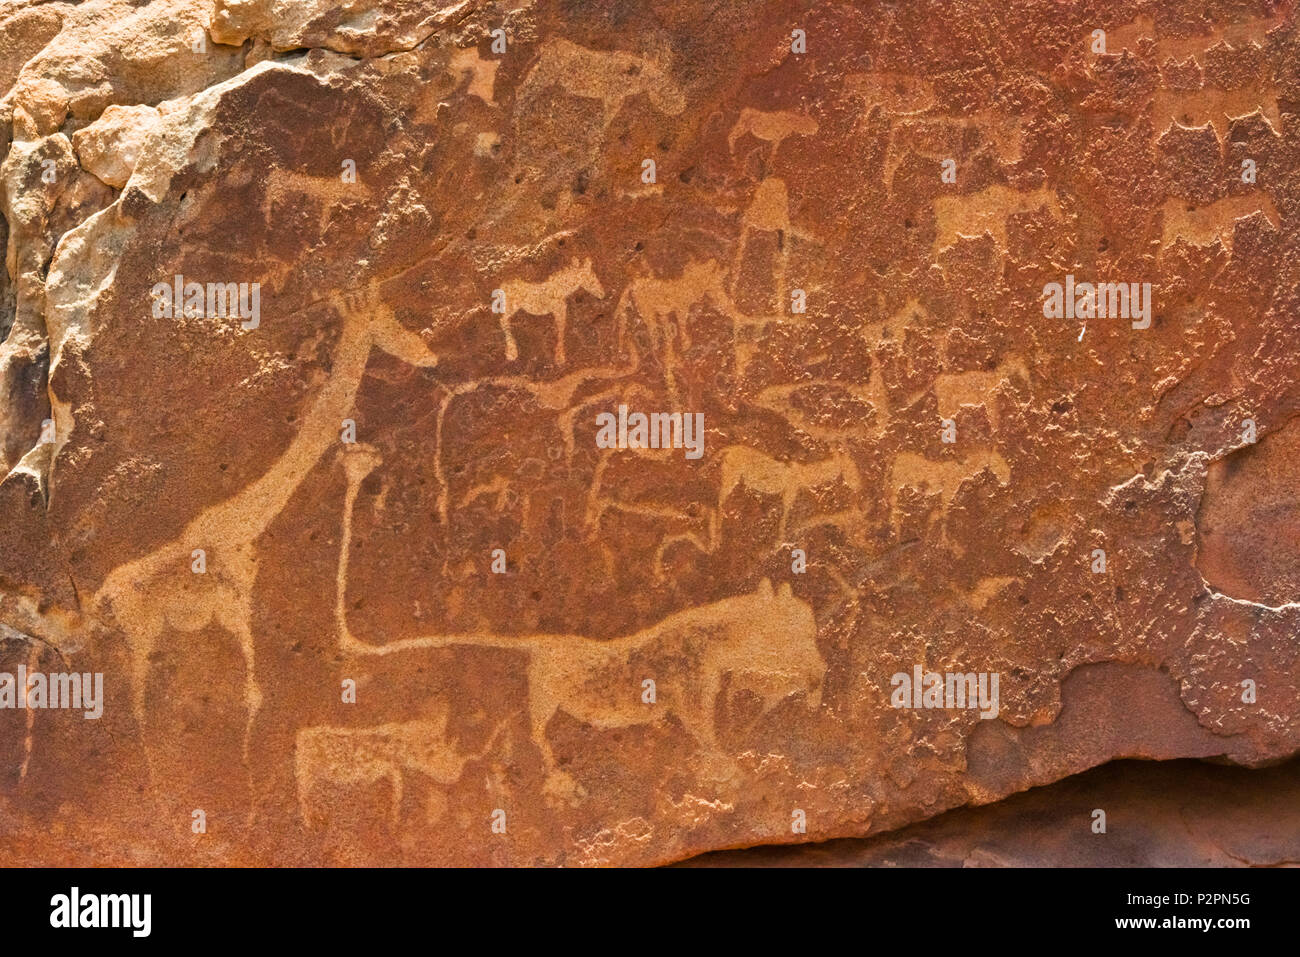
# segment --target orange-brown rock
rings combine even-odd
[[[0,708],[0,827],[3,863],[221,863],[656,864],[722,848],[866,836],[1061,779],[1116,758],[1208,758],[1258,767],[1300,747],[1300,611],[1294,495],[1300,376],[1293,322],[1300,311],[1300,47],[1293,4],[1205,2],[630,3],[182,0],[16,3],[0,9],[0,231],[7,248],[0,309],[0,672],[103,674],[102,718],[71,708]],[[636,414],[658,414],[669,447],[639,448]]]
[[[682,862],[681,866],[1062,867],[1300,867],[1300,761],[1256,771],[1187,761],[1157,762],[1119,761],[988,806],[954,810],[930,820],[871,838],[834,840],[824,843],[715,852]]]

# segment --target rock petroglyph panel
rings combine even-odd
[[[1115,17],[1088,3],[743,4],[619,3],[597,17],[584,4],[236,2],[89,0],[0,16],[0,647],[4,668],[104,674],[103,718],[0,708],[0,816],[15,836],[0,861],[51,864],[64,841],[151,864],[659,864],[722,847],[871,836],[1135,755],[1264,765],[1295,753],[1300,736],[1293,484],[1300,377],[1297,359],[1300,49],[1293,3],[1132,3]],[[207,834],[189,828],[195,806],[208,808]]]

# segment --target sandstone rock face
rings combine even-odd
[[[142,147],[158,123],[158,110],[146,105],[122,107],[110,105],[96,121],[73,134],[72,143],[80,164],[107,185],[119,189],[124,187],[132,172]]]
[[[720,848],[873,834],[1057,780],[1116,758],[1205,758],[1262,766],[1300,748],[1300,614],[1294,486],[1300,386],[1293,322],[1300,311],[1300,46],[1292,3],[818,4],[329,2],[17,2],[0,10],[0,182],[6,262],[0,293],[0,672],[103,674],[102,717],[65,707],[0,708],[0,818],[4,863],[654,864]],[[646,447],[636,416],[654,413],[665,442]]]
[[[685,861],[681,866],[1045,867],[1300,867],[1300,761],[1256,771],[1183,761],[1167,762],[1119,761],[990,806],[960,809],[874,838],[716,852]],[[1105,812],[1106,831],[1093,830],[1097,810]]]

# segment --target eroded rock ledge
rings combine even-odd
[[[1300,762],[1253,770],[1187,761],[1157,762],[1119,761],[985,807],[955,810],[933,819],[873,838],[711,853],[683,862],[679,866],[1045,867],[1275,867],[1300,865]]]

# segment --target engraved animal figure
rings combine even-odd
[[[1138,54],[1138,41],[1144,37],[1154,38],[1154,19],[1149,17],[1140,17],[1130,23],[1106,29],[1105,54],[1117,56],[1128,50],[1135,54]],[[1092,44],[1087,43],[1088,54],[1092,56]]]
[[[679,504],[656,501],[627,501],[601,494],[603,477],[608,458],[602,458],[597,467],[597,475],[589,492],[584,520],[587,530],[585,540],[604,550],[612,567],[613,558],[605,544],[608,539],[602,528],[607,513],[614,512],[650,520],[660,535],[660,540],[654,554],[652,569],[657,581],[665,582],[664,555],[674,545],[689,543],[702,555],[711,553],[714,547],[712,543],[714,520],[710,509],[703,508],[693,515]],[[637,454],[668,460],[669,453],[657,453],[653,450],[636,450]]]
[[[555,319],[556,335],[555,361],[559,364],[565,363],[565,343],[567,312],[567,298],[581,288],[597,298],[604,298],[604,289],[593,270],[591,259],[566,265],[541,282],[513,280],[507,282],[501,287],[505,295],[505,312],[501,314],[501,327],[505,338],[506,358],[512,361],[517,358],[518,352],[509,321],[510,317],[521,310],[532,315],[550,315]]]
[[[445,526],[449,521],[450,485],[442,465],[444,442],[444,429],[447,413],[455,400],[484,388],[496,388],[530,393],[541,408],[560,412],[556,423],[564,442],[567,463],[571,462],[575,448],[577,421],[583,409],[592,404],[604,403],[620,394],[618,387],[587,395],[575,403],[575,394],[589,382],[601,380],[610,381],[629,377],[638,369],[640,357],[633,345],[627,367],[604,366],[584,368],[552,380],[536,381],[520,376],[495,376],[472,380],[449,389],[439,405],[435,429],[434,473],[439,488],[437,504],[440,523]]]
[[[1280,225],[1280,217],[1269,196],[1261,191],[1253,191],[1244,194],[1229,196],[1203,207],[1189,209],[1185,201],[1173,197],[1166,199],[1163,208],[1163,231],[1159,258],[1181,238],[1192,246],[1211,246],[1217,240],[1231,257],[1235,225],[1239,220],[1257,213],[1261,213],[1276,230]]]
[[[944,516],[961,485],[968,479],[974,478],[985,469],[990,470],[1001,485],[1007,485],[1010,475],[1009,466],[998,452],[984,449],[972,453],[962,460],[930,460],[916,453],[904,452],[896,457],[890,469],[891,507],[891,526],[897,534],[901,519],[898,506],[899,494],[904,487],[917,488],[929,493],[938,492],[941,497],[941,508]]]
[[[1007,244],[1006,220],[1012,215],[1046,208],[1053,219],[1059,221],[1063,218],[1056,193],[1044,186],[1030,191],[1016,190],[1000,185],[992,185],[976,193],[953,196],[939,196],[934,201],[937,230],[932,252],[935,256],[942,250],[955,244],[960,237],[975,238],[989,231],[999,247],[1005,251]]]
[[[895,172],[909,151],[937,161],[958,156],[958,148],[971,130],[975,131],[978,148],[989,144],[1003,163],[1015,163],[1021,159],[1023,132],[1021,118],[994,110],[987,110],[962,116],[927,115],[939,104],[932,85],[927,79],[896,73],[849,74],[845,82],[846,94],[863,102],[860,118],[868,118],[877,107],[885,114],[888,124],[888,135],[882,174],[887,193],[891,193]]]
[[[785,181],[777,177],[767,177],[759,183],[751,201],[742,213],[740,235],[732,270],[733,286],[738,282],[747,246],[752,232],[773,232],[777,234],[778,251],[776,284],[777,312],[782,312],[786,295],[786,279],[789,255],[790,238],[812,239],[809,235],[792,227],[789,215],[789,198]]]
[[[486,104],[495,106],[494,95],[495,76],[501,61],[497,59],[482,59],[475,48],[469,47],[456,51],[449,60],[448,70],[459,77],[470,76],[470,81],[466,89],[466,95],[477,96]]]
[[[573,96],[600,100],[603,112],[602,132],[610,126],[626,99],[641,93],[647,94],[652,105],[661,112],[673,116],[681,114],[686,106],[685,96],[667,73],[656,62],[622,51],[598,51],[585,48],[565,39],[553,39],[544,46],[538,60],[521,85],[521,103],[535,96],[545,89],[557,85]]]
[[[368,785],[387,780],[391,786],[391,818],[395,824],[400,818],[406,773],[417,773],[444,787],[456,784],[462,776],[466,765],[487,755],[506,726],[500,725],[480,752],[464,755],[446,738],[449,704],[441,701],[430,718],[358,728],[322,726],[299,729],[296,738],[294,764],[299,804],[306,825],[312,828],[323,816],[313,798],[321,783],[337,785]]]
[[[819,393],[828,397],[829,404],[868,403],[874,413],[875,432],[882,435],[889,422],[891,411],[880,368],[876,366],[868,383],[860,384],[821,379],[765,387],[754,397],[753,404],[776,413],[792,426],[821,441],[842,441],[847,435],[860,435],[863,431],[863,422],[859,419],[843,426],[831,426],[819,422],[797,402],[796,397],[802,395],[812,397]]]
[[[849,97],[861,100],[863,104],[861,116],[867,118],[876,108],[880,108],[889,116],[909,116],[923,113],[934,107],[937,102],[932,85],[923,78],[897,73],[878,72],[851,74],[845,78],[844,88]]]
[[[676,370],[679,364],[679,357],[674,345],[675,340],[680,340],[683,353],[690,348],[689,317],[692,307],[698,303],[711,302],[732,320],[734,337],[735,325],[740,318],[727,292],[722,266],[713,260],[691,260],[683,267],[682,274],[676,278],[639,277],[629,282],[620,300],[618,311],[618,341],[621,350],[625,339],[628,310],[632,310],[647,323],[651,338],[651,345],[662,358],[666,383],[673,403],[677,397]]]
[[[1185,127],[1202,127],[1209,123],[1213,128],[1217,139],[1222,146],[1227,137],[1231,121],[1259,112],[1275,134],[1280,135],[1282,123],[1276,88],[1261,80],[1228,91],[1210,87],[1190,91],[1159,89],[1152,96],[1152,122],[1156,140],[1176,123]]]
[[[712,509],[702,502],[685,502],[659,496],[657,492],[674,487],[671,478],[651,485],[654,490],[648,497],[642,492],[629,499],[606,493],[606,473],[612,464],[625,457],[633,457],[645,461],[681,464],[680,452],[670,448],[631,448],[624,450],[604,449],[599,451],[587,495],[583,524],[586,529],[585,541],[600,548],[612,573],[614,557],[607,544],[609,538],[601,526],[608,511],[637,516],[651,521],[662,536],[652,566],[657,580],[664,581],[663,556],[667,549],[680,542],[689,542],[704,555],[712,550],[711,535],[714,525]],[[655,394],[637,382],[624,388],[602,393],[604,404],[646,407],[655,400]],[[612,486],[627,488],[623,483],[614,482]],[[655,421],[652,416],[651,427],[656,429]]]
[[[790,135],[812,136],[817,133],[819,126],[815,119],[789,111],[764,111],[746,107],[742,109],[739,117],[728,136],[729,151],[734,155],[737,141],[747,134],[772,145],[769,161],[774,159],[781,142]]]
[[[480,634],[427,636],[377,648],[351,639],[348,647],[378,655],[397,647],[442,647],[473,646],[521,654],[527,658],[528,708],[534,740],[545,762],[548,794],[577,796],[574,782],[561,770],[546,735],[549,723],[559,710],[596,729],[611,730],[675,718],[712,758],[723,754],[715,736],[716,705],[727,674],[741,685],[762,694],[764,714],[792,695],[805,694],[808,707],[817,708],[826,667],[816,644],[816,626],[810,606],[794,597],[787,583],[775,592],[765,579],[754,592],[680,612],[633,634],[604,641],[571,634],[494,635]],[[652,707],[640,701],[641,682],[647,673],[656,675],[657,701]]]
[[[244,659],[247,718],[243,744],[247,760],[252,726],[261,702],[254,661],[251,597],[257,574],[256,543],[327,449],[337,447],[340,424],[350,411],[371,350],[375,346],[409,363],[429,367],[438,361],[419,336],[401,326],[379,298],[377,282],[362,289],[337,295],[332,302],[341,320],[341,331],[329,374],[285,452],[267,471],[229,499],[205,509],[185,527],[173,542],[113,570],[93,597],[93,605],[100,613],[109,609],[124,632],[129,658],[133,711],[141,730],[145,722],[145,688],[152,654],[160,636],[199,630],[212,621],[234,636]],[[206,574],[191,573],[191,553],[196,548],[206,552]]]
[[[759,686],[766,712],[797,692],[806,694],[809,708],[818,708],[826,666],[816,645],[816,625],[810,605],[794,597],[787,583],[774,593],[770,580],[762,580],[756,591],[679,612],[634,633],[605,641],[574,634],[456,634],[417,636],[375,646],[353,636],[348,623],[346,593],[353,510],[358,489],[368,469],[361,457],[348,456],[348,489],[345,497],[335,610],[341,652],[356,657],[381,656],[417,648],[477,647],[526,656],[528,681],[528,712],[534,741],[544,759],[548,794],[574,796],[575,783],[561,770],[547,738],[547,726],[559,710],[598,729],[614,729],[665,720],[672,715],[711,756],[722,755],[715,737],[715,710],[724,677],[730,675],[746,687]],[[658,702],[650,707],[640,701],[641,681],[650,673],[656,676]]]
[[[857,495],[862,491],[860,476],[856,464],[848,454],[837,451],[825,460],[809,463],[785,462],[777,460],[757,450],[743,446],[729,446],[722,451],[721,481],[716,514],[721,515],[723,505],[733,490],[742,484],[754,492],[781,496],[782,508],[777,535],[784,539],[788,514],[800,492],[841,480]],[[822,517],[811,524],[826,524],[831,520]],[[716,544],[718,534],[715,528],[714,539]]]
[[[1152,122],[1156,141],[1175,123],[1188,127],[1201,127],[1210,123],[1222,148],[1230,121],[1259,111],[1276,135],[1281,133],[1281,114],[1278,102],[1278,91],[1268,73],[1251,77],[1228,89],[1205,85],[1196,90],[1157,88],[1151,98]],[[1235,53],[1252,46],[1256,51],[1267,42],[1267,34],[1286,20],[1286,12],[1280,9],[1276,17],[1268,18],[1245,18],[1235,22],[1218,24],[1210,33],[1187,36],[1163,36],[1157,39],[1153,18],[1146,16],[1106,32],[1106,53],[1119,56],[1125,49],[1138,54],[1140,41],[1147,37],[1153,42],[1155,63],[1162,65],[1170,61],[1177,63],[1193,58],[1201,69],[1206,66],[1206,54],[1214,48]]]
[[[1011,381],[1014,375],[1027,384],[1029,380],[1029,374],[1024,362],[1019,357],[1013,357],[990,371],[977,370],[936,376],[933,387],[941,417],[951,417],[961,405],[984,405],[989,421],[994,430],[998,430],[1000,414],[995,394],[1002,384]]]
[[[883,319],[861,325],[861,333],[874,355],[886,341],[902,341],[908,326],[918,322],[924,323],[930,318],[930,314],[921,304],[918,298],[912,296],[897,311]],[[878,296],[882,312],[885,307],[884,295]]]
[[[1162,64],[1166,59],[1182,60],[1191,55],[1201,61],[1206,52],[1221,43],[1237,48],[1250,44],[1261,44],[1265,42],[1267,33],[1286,21],[1286,12],[1280,9],[1277,16],[1269,18],[1246,17],[1236,21],[1218,24],[1209,33],[1184,36],[1173,35],[1156,38],[1153,17],[1141,16],[1128,24],[1106,29],[1106,54],[1119,55],[1126,49],[1136,54],[1141,38],[1151,38],[1154,42],[1156,61]]]
[[[662,539],[657,551],[654,568],[656,577],[662,580],[662,557],[665,550],[673,544],[684,541],[692,542],[703,554],[712,550],[706,539],[714,526],[708,508],[700,508],[693,516],[683,502],[662,501],[658,498],[627,500],[604,494],[605,475],[615,455],[633,455],[644,460],[667,462],[680,461],[673,449],[630,449],[623,452],[603,450],[594,470],[592,483],[588,491],[584,520],[587,542],[601,543],[605,537],[602,527],[604,516],[611,511],[651,519],[657,528],[671,530]]]
[[[331,217],[342,205],[358,193],[367,197],[372,196],[369,187],[363,182],[345,184],[338,176],[312,176],[292,170],[270,168],[263,175],[263,193],[262,212],[264,222],[269,225],[277,220],[285,208],[303,209],[303,196],[309,197],[317,209],[316,226],[318,235],[323,236]]]
[[[1023,132],[1022,119],[993,109],[960,117],[941,115],[908,117],[891,126],[884,160],[883,177],[888,194],[892,194],[893,181],[898,168],[909,153],[940,163],[946,159],[968,157],[986,147],[991,148],[1001,163],[1012,164],[1019,162],[1022,156]]]

